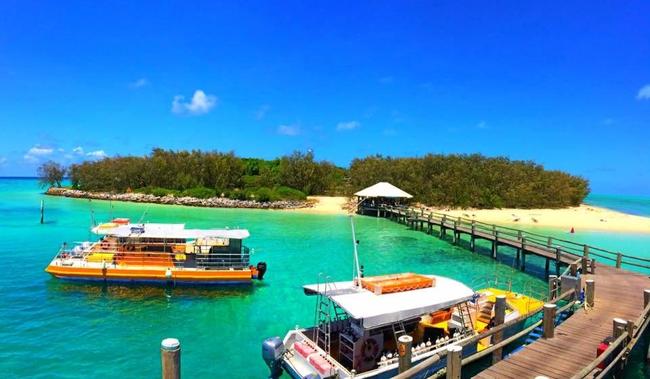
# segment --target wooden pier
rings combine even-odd
[[[441,239],[450,239],[452,244],[458,244],[463,236],[469,237],[469,249],[475,252],[477,239],[490,242],[492,258],[498,258],[500,245],[515,249],[515,266],[522,271],[526,271],[526,257],[532,255],[545,259],[545,275],[550,278],[549,286],[566,281],[569,288],[577,282],[577,287],[560,290],[578,293],[589,280],[589,289],[581,308],[565,321],[556,326],[555,315],[549,324],[554,330],[548,338],[541,338],[517,352],[502,359],[494,359],[494,365],[474,376],[481,379],[504,378],[601,378],[624,369],[629,353],[639,340],[650,321],[650,279],[647,274],[635,273],[630,269],[650,271],[650,259],[633,256],[596,247],[507,227],[492,225],[461,217],[451,217],[443,213],[428,211],[422,208],[388,207],[378,207],[373,209],[363,208],[360,213],[375,214],[407,225],[411,228],[433,235],[435,230]],[[605,352],[597,359],[596,348],[606,337],[612,337],[613,341]],[[470,357],[462,360],[462,364],[473,362],[478,358]],[[416,365],[405,378],[419,373]],[[606,263],[596,266],[596,258]],[[556,270],[550,274],[551,262]],[[500,353],[501,347],[496,346],[494,350]],[[575,305],[578,297],[573,295]],[[535,325],[541,325],[541,319]]]

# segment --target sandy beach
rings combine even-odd
[[[587,205],[560,209],[462,209],[432,208],[430,209],[457,217],[473,218],[479,221],[511,226],[519,225],[524,226],[549,227],[569,230],[574,227],[576,231],[583,230],[591,230],[621,232],[650,233],[650,218],[632,215],[604,208]],[[314,203],[313,207],[294,209],[285,211],[319,214],[349,214],[347,209],[351,206],[347,197],[312,196],[308,198]]]
[[[632,215],[608,209],[583,204],[578,207],[574,207],[559,209],[491,209],[477,210],[473,209],[459,210],[436,209],[440,211],[452,215],[475,219],[483,222],[507,225],[516,225],[560,228],[569,231],[574,227],[576,231],[583,230],[592,230],[622,232],[633,232],[650,233],[650,218]]]

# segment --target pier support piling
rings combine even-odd
[[[181,348],[179,340],[174,338],[167,338],[161,341],[161,353],[162,375],[162,379],[180,379],[180,360]]]
[[[504,323],[505,319],[506,303],[506,295],[497,295],[496,298],[495,308],[494,325],[495,327]],[[502,348],[498,348],[493,351],[492,358],[492,363],[494,364],[502,360]],[[503,332],[498,332],[493,335],[492,340],[493,344],[496,344],[502,341],[503,337]]]
[[[456,345],[447,347],[447,362],[446,379],[461,379],[461,370],[462,364],[461,360],[462,350],[462,346]]]
[[[543,305],[543,336],[546,340],[554,337],[555,320],[556,316],[557,304],[550,304],[548,303]]]
[[[553,300],[556,296],[557,288],[557,284],[558,280],[556,275],[549,275],[548,278],[548,298],[549,300]]]
[[[617,254],[616,252],[616,268],[619,268],[620,270],[622,263],[622,255],[619,251]]]
[[[408,335],[403,335],[398,338],[398,364],[399,374],[407,370],[411,367],[412,353],[412,344],[413,338]]]
[[[588,273],[589,253],[589,246],[584,244],[583,249],[583,256],[581,261],[582,269],[582,274],[584,275]]]

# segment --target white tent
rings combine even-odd
[[[402,190],[387,182],[380,182],[374,185],[355,193],[355,196],[368,198],[369,197],[398,198],[412,198],[413,196]]]

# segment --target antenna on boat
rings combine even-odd
[[[351,223],[352,237],[354,252],[354,270],[357,273],[353,273],[353,282],[354,280],[354,274],[356,274],[356,276],[358,283],[357,282],[359,288],[361,288],[362,287],[361,282],[361,274],[358,256],[358,248],[357,250],[358,241],[356,237],[354,222],[353,216],[351,214],[350,219]]]
[[[148,208],[146,208],[143,213],[139,220],[138,219],[138,224],[141,224],[148,211]]]

